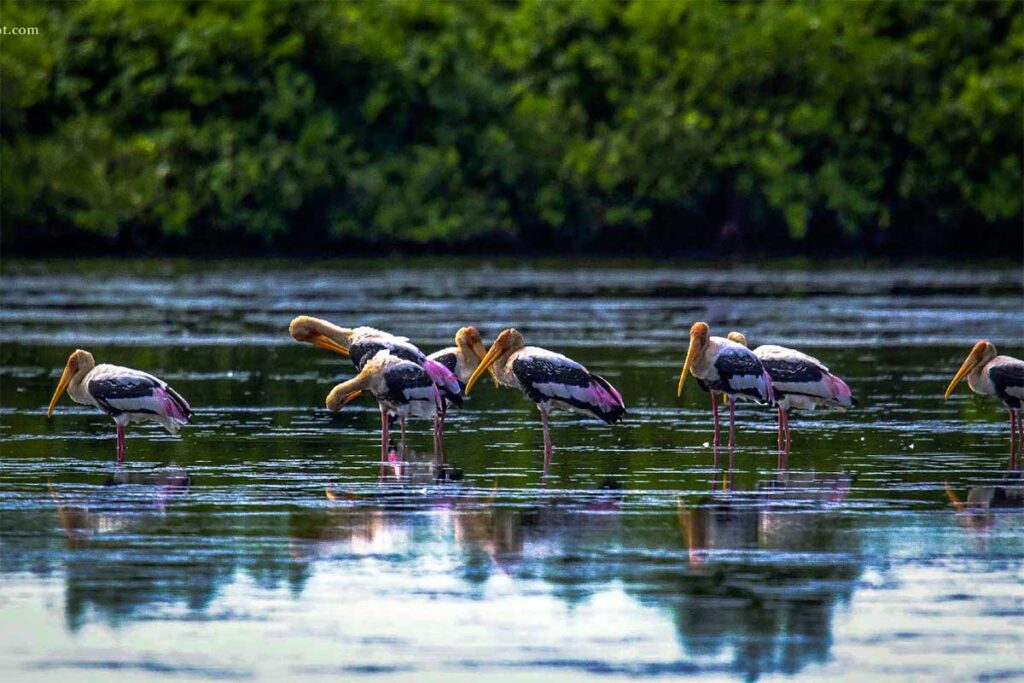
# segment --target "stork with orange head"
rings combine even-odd
[[[966,377],[970,388],[976,394],[997,397],[1008,409],[1010,420],[1010,467],[1021,469],[1021,452],[1024,452],[1024,425],[1022,421],[1021,409],[1024,404],[1024,361],[1010,356],[999,355],[994,345],[989,340],[978,340],[948,386],[943,397],[948,399],[958,384]]]

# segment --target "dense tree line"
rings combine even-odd
[[[523,0],[518,2],[379,0],[372,2],[144,2],[101,0],[76,3],[3,2],[3,24],[40,27],[39,36],[6,36],[0,49],[3,243],[8,252],[90,243],[102,248],[229,250],[392,247],[477,248],[502,242],[525,250],[676,252],[714,248],[903,250],[1004,252],[1021,247],[1024,18],[1020,2],[715,2],[676,0]]]

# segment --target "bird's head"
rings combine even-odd
[[[709,326],[704,322],[696,322],[691,326],[690,333],[690,341],[688,351],[680,377],[677,389],[677,396],[681,396],[685,380],[696,358],[707,346],[710,334]]]
[[[345,405],[359,397],[363,391],[358,389],[351,389],[346,382],[335,386],[328,395],[326,399],[326,405],[327,409],[333,412],[337,412]]]
[[[995,346],[990,342],[986,340],[978,340],[945,391],[944,398],[947,400],[959,382],[968,374],[977,367],[990,361],[998,355]]]
[[[481,375],[499,360],[524,347],[526,342],[520,332],[512,327],[503,331],[496,339],[473,373],[466,385],[464,393],[468,396],[472,388]],[[492,378],[498,381],[492,372]]]
[[[78,374],[88,372],[95,367],[95,360],[91,353],[85,350],[77,349],[69,356],[55,391],[48,406],[47,417],[51,417],[54,408],[59,399],[73,378]]]
[[[744,334],[740,332],[736,331],[732,331],[727,334],[727,339],[748,348],[748,343],[746,338]]]
[[[482,359],[487,351],[480,334],[476,328],[472,326],[459,328],[455,336],[455,343],[457,347],[465,353],[469,352],[478,360]]]
[[[296,341],[308,343],[340,354],[346,357],[350,355],[348,347],[346,343],[350,336],[347,331],[324,320],[309,316],[298,316],[292,320],[289,326],[289,333]]]
[[[482,360],[487,354],[487,349],[478,330],[472,326],[468,326],[459,329],[455,336],[455,341],[456,345],[460,350],[465,360],[469,362],[474,369],[479,366]],[[489,371],[495,386],[498,386],[497,378],[492,367]]]

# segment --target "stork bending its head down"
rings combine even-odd
[[[117,463],[122,464],[126,455],[125,426],[131,422],[152,421],[160,423],[172,434],[177,432],[180,426],[191,421],[192,411],[187,401],[164,381],[148,373],[124,367],[106,364],[97,365],[91,353],[77,349],[69,357],[48,407],[47,417],[51,417],[55,406],[65,390],[76,403],[95,406],[114,419],[117,427]]]
[[[462,406],[461,386],[453,372],[442,364],[425,356],[408,338],[398,336],[370,327],[343,328],[325,320],[309,316],[298,316],[292,320],[289,326],[289,332],[293,339],[323,348],[350,358],[355,368],[359,371],[382,350],[397,358],[419,365],[438,388],[445,402]],[[381,411],[383,448],[386,456],[387,442],[386,437],[388,414],[382,402]],[[438,431],[438,438],[443,440],[443,431]]]
[[[437,418],[440,412],[442,398],[437,386],[421,366],[391,354],[386,350],[381,350],[365,363],[356,377],[335,386],[326,398],[326,405],[329,410],[336,412],[367,390],[377,399],[381,409],[382,421],[382,461],[386,460],[388,447],[388,412],[397,415],[401,426],[401,448],[405,451],[406,419],[410,417],[434,418],[435,424],[435,449],[438,445],[439,438]]]
[[[553,450],[548,421],[550,409],[556,407],[598,418],[610,424],[620,421],[625,412],[624,403],[620,394],[607,380],[590,372],[582,365],[561,354],[538,347],[527,346],[521,333],[511,328],[503,331],[496,339],[467,382],[465,392],[467,396],[484,372],[492,369],[492,378],[500,385],[521,390],[528,398],[537,404],[541,414],[544,442],[544,473],[548,471]]]
[[[710,335],[709,326],[703,322],[695,322],[690,329],[690,342],[677,388],[677,395],[681,397],[687,374],[693,374],[702,390],[711,392],[714,426],[713,446],[719,446],[718,395],[723,394],[728,397],[730,412],[729,447],[735,444],[735,399],[737,395],[743,395],[759,402],[775,403],[771,379],[757,356],[743,345],[725,338]]]

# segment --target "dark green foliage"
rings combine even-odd
[[[77,3],[2,3],[4,26],[39,26],[41,35],[2,37],[3,245],[10,249],[52,248],[55,239],[128,247],[228,249],[485,244],[496,239],[534,250],[616,249],[674,251],[711,246],[844,246],[1005,251],[1021,241],[1024,15],[1018,2],[686,2],[682,0],[470,2],[144,2],[107,0]]]

